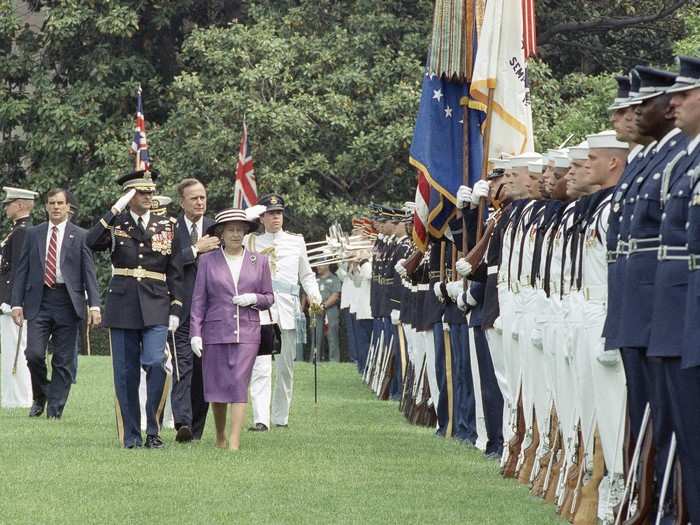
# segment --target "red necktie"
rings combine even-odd
[[[45,275],[44,280],[45,285],[51,288],[55,285],[56,281],[57,250],[57,238],[58,230],[57,226],[53,226],[46,259]]]

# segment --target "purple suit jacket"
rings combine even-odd
[[[267,310],[274,302],[269,264],[266,256],[245,250],[238,286],[235,285],[222,250],[216,250],[200,256],[192,299],[190,314],[190,337],[202,337],[204,345],[211,344],[246,343],[260,344],[260,331],[259,310]],[[257,303],[250,307],[239,307],[232,303],[232,297],[245,293],[256,293]]]

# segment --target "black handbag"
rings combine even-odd
[[[269,324],[265,325],[261,325],[261,340],[257,356],[266,355],[276,355],[280,353],[281,349],[281,333],[277,324]]]

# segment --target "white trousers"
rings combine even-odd
[[[481,381],[474,334],[474,328],[468,328],[469,338],[469,344],[470,364],[473,386],[473,390],[475,402],[475,414],[477,438],[475,446],[481,451],[485,451],[488,442],[488,438],[486,428],[481,388]]]
[[[604,346],[604,340],[601,336],[606,314],[606,307],[604,303],[596,303],[588,302],[585,309],[586,317],[589,322],[585,331],[586,345],[589,349],[591,358],[591,369],[593,385],[593,398],[595,407],[596,421],[599,432],[606,465],[608,472],[619,475],[623,474],[623,462],[624,432],[626,408],[626,380],[619,350],[613,350],[605,351]]]
[[[503,341],[502,332],[494,328],[492,328],[485,331],[494,368],[496,378],[504,401],[503,408],[503,430],[502,428],[504,443],[511,439],[513,434],[509,419],[512,407],[512,403],[507,378],[506,364],[503,349]]]
[[[24,323],[17,362],[16,374],[12,374],[17,346],[19,331],[10,315],[0,315],[0,382],[1,386],[0,393],[0,407],[5,408],[27,408],[32,406],[33,400],[30,375],[25,356],[27,323]]]
[[[261,423],[270,428],[270,407],[272,391],[272,355],[263,355],[256,357],[252,372],[250,386],[250,395],[253,412],[253,420],[254,424]]]
[[[294,361],[296,354],[296,330],[291,330],[281,329],[281,352],[275,359],[277,372],[276,375],[276,383],[272,398],[271,415],[271,423],[278,425],[287,425],[288,421],[292,398],[293,390],[293,383]]]

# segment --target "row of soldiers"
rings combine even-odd
[[[462,215],[450,224],[451,239],[432,239],[425,254],[417,254],[395,210],[381,210],[373,261],[373,333],[363,377],[384,398],[395,396],[411,421],[437,426],[437,433],[470,442],[501,462],[502,474],[530,485],[532,493],[556,504],[559,514],[576,523],[700,522],[700,452],[695,439],[700,433],[700,355],[698,348],[698,263],[700,255],[700,187],[696,185],[700,168],[700,59],[679,56],[679,74],[641,66],[616,79],[619,90],[609,110],[612,129],[588,135],[585,141],[573,147],[492,160],[488,179],[458,190],[455,201]],[[486,219],[480,214],[484,199],[491,205]],[[485,231],[477,240],[477,226]]]

